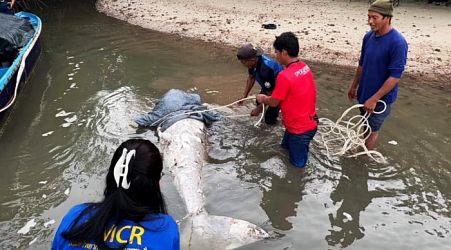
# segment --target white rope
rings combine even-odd
[[[20,84],[20,80],[22,76],[23,72],[25,68],[25,62],[29,54],[33,49],[34,46],[40,35],[41,29],[39,25],[39,28],[35,33],[32,41],[30,45],[24,53],[21,61],[17,75],[15,88],[13,97],[10,100],[6,106],[0,109],[0,112],[2,112],[9,108],[14,102],[17,96],[18,89]]]
[[[368,156],[378,163],[385,163],[387,162],[384,156],[379,152],[375,150],[368,150],[365,144],[366,139],[369,137],[372,131],[369,125],[368,119],[371,114],[366,112],[362,115],[355,115],[345,121],[345,118],[351,110],[365,106],[361,104],[356,104],[346,110],[336,122],[334,122],[327,118],[319,118],[319,128],[321,132],[321,138],[326,149],[326,154],[330,159],[336,156],[343,156],[347,154],[347,157],[356,157],[360,155],[366,155]],[[385,102],[381,100],[379,100],[385,107],[380,111],[372,111],[376,114],[381,114],[386,110],[387,106]],[[356,151],[361,147],[363,151]]]
[[[179,116],[183,116],[193,114],[199,114],[210,111],[217,110],[229,107],[234,105],[240,102],[248,100],[255,100],[257,96],[252,96],[244,98],[241,99],[226,105],[213,108],[205,110],[197,111],[192,111],[181,113],[179,113],[174,115],[172,114],[179,111],[172,112],[164,116],[151,124],[150,127],[157,126],[155,125],[160,124],[166,120]],[[258,127],[261,123],[263,119],[265,112],[265,104],[261,104],[263,105],[263,110],[261,115],[259,119],[253,126]],[[237,115],[225,116],[226,117],[236,117],[249,116],[248,114],[244,114],[242,115],[241,114]]]

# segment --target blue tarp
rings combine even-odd
[[[135,120],[137,124],[144,127],[153,128],[161,127],[162,131],[164,131],[176,122],[183,119],[190,118],[202,121],[207,125],[210,125],[211,123],[222,119],[221,115],[215,112],[207,111],[207,107],[202,105],[200,96],[197,94],[184,92],[183,90],[172,89],[167,92],[155,106],[152,112],[138,116]],[[194,111],[205,111],[203,112],[198,112],[191,114],[186,114]]]

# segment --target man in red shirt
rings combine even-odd
[[[275,49],[276,59],[286,68],[277,75],[276,86],[271,96],[260,94],[257,97],[257,101],[268,105],[274,107],[280,104],[283,123],[286,129],[281,146],[288,150],[290,162],[296,167],[300,168],[301,172],[305,172],[305,166],[307,162],[310,142],[316,133],[318,121],[316,113],[316,90],[315,83],[312,72],[308,66],[298,58],[299,50],[298,38],[291,32],[286,32],[277,37],[273,45]]]

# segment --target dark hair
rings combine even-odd
[[[67,231],[63,233],[63,237],[72,243],[81,244],[94,241],[99,249],[111,249],[105,244],[103,236],[108,226],[116,225],[121,221],[125,219],[137,222],[141,221],[146,215],[160,213],[167,214],[165,203],[161,193],[159,183],[163,166],[161,156],[158,149],[154,144],[147,140],[139,139],[130,139],[121,144],[114,153],[106,179],[106,187],[104,191],[104,199],[97,203],[89,203],[88,205],[75,220]],[[117,162],[120,158],[124,149],[136,151],[135,156],[130,159],[127,180],[130,185],[126,190],[116,183],[114,176],[114,168]],[[79,223],[83,219],[88,218],[85,222]]]
[[[292,57],[297,57],[299,53],[299,46],[298,39],[294,33],[290,32],[285,32],[278,36],[277,36],[275,42],[274,40],[273,46],[275,49],[279,51],[286,50],[289,56]]]

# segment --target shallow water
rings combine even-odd
[[[0,249],[48,249],[60,219],[71,206],[81,202],[99,200],[102,194],[103,181],[112,153],[120,142],[131,137],[143,137],[158,142],[153,132],[138,128],[132,119],[137,115],[150,110],[161,95],[171,88],[197,91],[205,102],[220,105],[228,104],[240,96],[244,87],[245,69],[233,58],[234,50],[139,28],[97,13],[90,2],[72,1],[56,1],[50,3],[41,16],[44,22],[43,52],[32,79],[24,89],[7,120],[0,124],[0,162],[2,173],[0,177]],[[430,88],[420,82],[403,81],[399,98],[381,133],[379,151],[389,159],[388,165],[378,164],[364,158],[328,160],[320,143],[314,142],[311,148],[310,175],[302,180],[287,162],[285,153],[278,146],[283,130],[280,126],[253,128],[254,118],[235,118],[216,123],[208,131],[208,163],[203,170],[207,208],[210,213],[244,219],[260,225],[271,233],[271,239],[248,246],[242,249],[314,249],[341,248],[446,249],[451,237],[450,185],[451,177],[450,130],[451,114],[449,93]],[[337,118],[350,104],[345,98],[352,70],[311,63],[318,84],[318,112],[321,117]],[[162,184],[171,214],[176,218],[184,217],[184,207],[171,181],[171,175],[163,176]],[[24,234],[16,233],[33,219],[37,224]],[[233,108],[232,112],[242,114],[250,111],[252,103],[244,107]],[[387,143],[391,140],[398,141],[397,147]]]

